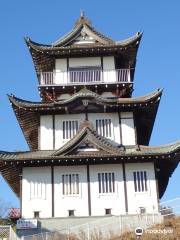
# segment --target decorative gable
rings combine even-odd
[[[88,44],[107,45],[112,44],[115,42],[113,40],[107,37],[95,30],[92,26],[90,21],[83,15],[81,15],[71,32],[69,32],[69,33],[52,44],[52,46],[57,47],[62,47],[74,45]]]
[[[89,121],[84,121],[80,127],[80,129],[78,133],[69,141],[63,146],[59,149],[53,153],[53,156],[58,156],[63,155],[61,156],[74,155],[83,155],[88,153],[88,155],[92,155],[96,154],[101,155],[119,155],[124,149],[123,147],[119,148],[119,147],[116,143],[112,142],[111,142],[107,139],[97,134],[96,132]]]

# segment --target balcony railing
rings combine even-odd
[[[117,83],[127,83],[131,82],[131,77],[130,72],[131,74],[131,69],[126,69],[106,70],[101,70],[98,69],[94,70],[90,70],[72,71],[60,72],[62,71],[44,72],[39,73],[39,81],[40,85],[74,85],[104,83],[112,83],[110,84]]]

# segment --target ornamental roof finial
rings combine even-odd
[[[81,9],[80,16],[82,18],[86,17],[85,16],[85,12],[82,10]]]
[[[82,25],[80,24],[85,24],[90,26],[91,25],[91,21],[86,18],[85,15],[85,13],[82,9],[80,12],[80,18],[76,21],[75,26]]]

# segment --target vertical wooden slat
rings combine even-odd
[[[101,193],[101,175],[102,174],[98,173],[98,179],[99,189],[99,193]]]
[[[141,191],[140,178],[140,173],[141,172],[137,171],[137,175],[138,189],[139,193]]]
[[[112,173],[107,174],[109,175],[109,192],[112,193],[112,178],[111,177]]]
[[[102,193],[105,193],[105,180],[104,173],[102,173]]]
[[[79,174],[76,174],[76,183],[77,189],[76,193],[79,194]]]
[[[113,172],[112,174],[112,187],[114,193],[115,191],[115,176]]]
[[[133,172],[134,184],[134,189],[136,193],[137,191],[137,181],[136,172]]]
[[[145,187],[144,178],[144,172],[142,171],[140,171],[140,175],[141,183],[141,191],[144,191],[144,185]]]
[[[145,187],[145,191],[148,191],[147,184],[147,174],[145,170],[144,172],[144,179]]]

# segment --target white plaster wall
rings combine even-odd
[[[66,85],[68,77],[67,70],[67,59],[56,59],[55,64],[55,84],[61,84],[65,83]]]
[[[40,116],[40,139],[39,137],[40,145],[39,143],[40,150],[52,150],[53,148],[53,124],[52,115],[45,115],[47,116],[43,115],[45,116]]]
[[[112,140],[120,144],[120,135],[119,120],[118,113],[89,113],[88,116],[89,121],[93,123],[94,128],[96,128],[96,119],[111,119],[112,125],[112,136],[111,140]]]
[[[114,82],[116,81],[116,77],[115,66],[114,56],[106,56],[104,57],[103,58],[103,81],[108,83]],[[56,59],[55,64],[55,84],[67,84],[68,82],[67,64],[67,60],[66,58],[64,59]],[[101,58],[99,57],[83,57],[79,58],[69,58],[69,67],[91,67],[96,66],[101,67]]]
[[[116,77],[115,66],[114,57],[112,56],[106,56],[108,57],[103,57],[103,74],[104,82],[105,82],[109,83],[114,82],[116,81]]]
[[[158,208],[157,197],[157,193],[155,176],[154,171],[154,164],[152,163],[129,163],[125,165],[126,171],[127,189],[128,203],[129,213],[131,214],[135,214],[139,211],[139,207],[144,207],[146,208],[146,212],[149,213],[156,212]],[[134,184],[133,171],[147,171],[147,181],[148,191],[146,192],[135,192],[134,188]]]
[[[69,67],[78,67],[93,66],[101,66],[101,58],[99,57],[83,57],[79,58],[69,58]]]
[[[40,216],[41,218],[45,218],[52,217],[52,199],[51,178],[51,168],[49,167],[24,167],[23,170],[22,191],[22,218],[33,218],[34,216],[34,211],[38,211],[40,212]],[[45,186],[41,198],[33,198],[31,192],[31,182],[36,183],[34,182],[42,182]]]
[[[46,116],[41,116],[40,119],[40,143],[39,145],[41,150],[49,150],[53,149],[53,129],[52,116],[48,115]],[[85,114],[83,113],[81,114],[71,114],[59,115],[55,115],[55,149],[57,149],[64,145],[68,140],[63,140],[63,121],[73,120],[77,120],[79,126],[85,119]],[[112,125],[112,136],[110,139],[114,141],[119,144],[121,144],[120,134],[119,117],[118,113],[89,113],[88,116],[89,120],[93,125],[95,129],[96,127],[96,120],[99,119],[111,119]],[[135,131],[134,126],[133,115],[130,111],[126,113],[121,113],[121,119],[122,141],[123,145],[135,145]]]
[[[81,122],[85,120],[85,114],[70,114],[72,115],[67,114],[65,115],[56,115],[55,118],[55,149],[57,149],[64,145],[67,141],[68,140],[63,140],[63,121],[74,120],[78,120],[78,126],[80,126]]]
[[[86,166],[64,166],[58,167],[58,166],[54,168],[54,181],[55,185],[54,186],[55,206],[55,217],[67,217],[68,215],[68,210],[75,210],[75,216],[88,216],[88,199],[87,178],[87,170]],[[62,194],[62,175],[65,174],[79,174],[80,186],[80,192],[79,196],[66,196]]]
[[[91,165],[90,168],[90,172],[91,200],[91,204],[92,216],[104,216],[105,214],[105,209],[111,208],[111,213],[114,215],[124,214],[125,212],[125,206],[124,187],[123,178],[122,165],[120,164],[110,164],[106,165]],[[105,172],[114,172],[115,174],[115,193],[103,194],[99,194],[98,175],[98,173],[102,173]]]
[[[121,116],[121,123],[122,139],[122,144],[125,145],[134,145],[136,144],[135,135],[135,129],[134,124],[133,113],[131,112],[125,112],[123,113],[122,111]]]

